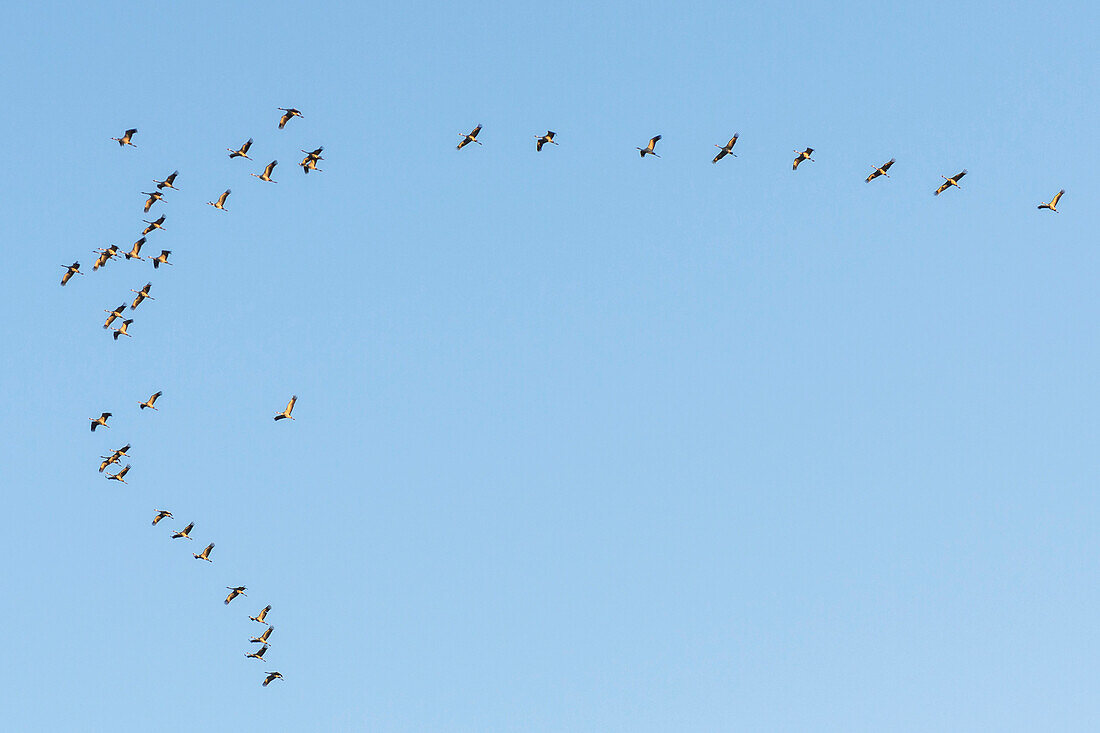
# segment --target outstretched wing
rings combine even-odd
[[[290,400],[287,405],[286,412],[289,416],[293,409],[297,399],[295,394]]]

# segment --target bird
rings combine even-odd
[[[268,640],[270,636],[274,629],[274,626],[268,626],[263,633],[259,636],[250,638],[249,643],[260,643],[265,645],[270,644]]]
[[[814,149],[809,147],[802,151],[794,150],[797,156],[793,163],[793,167],[792,170],[797,170],[799,164],[805,160],[809,160],[814,163],[814,159],[810,157],[814,151]]]
[[[99,256],[93,265],[93,271],[95,271],[106,264],[106,262],[116,257],[118,252],[118,245],[111,245],[106,249],[94,250]]]
[[[479,123],[469,134],[462,134],[462,139],[455,149],[460,149],[471,143],[476,143],[480,145],[483,144],[476,139],[482,128],[482,124]]]
[[[191,540],[194,539],[189,536],[189,532],[194,528],[194,522],[191,522],[182,530],[176,532],[171,535],[171,538],[174,539],[183,538]]]
[[[266,182],[275,182],[270,177],[275,167],[278,163],[278,160],[274,160],[266,166],[263,174],[258,174],[252,173],[250,175]]]
[[[164,199],[164,195],[158,191],[153,192],[141,192],[145,195],[149,197],[144,204],[144,212],[147,213],[153,204]]]
[[[646,148],[636,148],[639,152],[641,157],[644,159],[646,155],[652,155],[659,158],[662,157],[654,152],[655,145],[662,137],[661,135],[657,135],[651,138]]]
[[[947,189],[953,186],[961,188],[958,183],[961,178],[967,174],[967,170],[963,169],[961,172],[950,178],[942,176],[940,177],[945,179],[944,183],[940,185],[934,193],[934,195],[938,195]]]
[[[115,319],[120,318],[122,313],[126,309],[126,304],[124,303],[113,310],[105,310],[103,311],[109,314],[102,328],[106,329],[113,323]]]
[[[130,307],[132,311],[137,308],[145,299],[156,300],[152,297],[149,294],[151,287],[151,283],[148,283],[139,291],[131,289],[131,292],[136,293],[136,297]]]
[[[161,391],[157,391],[149,397],[149,399],[143,403],[139,403],[139,408],[143,410],[147,408],[155,410],[159,409],[154,406],[155,401],[164,393]]]
[[[265,619],[272,607],[269,603],[269,605],[265,606],[258,615],[254,617],[250,616],[249,619],[261,623],[266,623]]]
[[[1058,213],[1056,207],[1060,199],[1065,192],[1063,188],[1056,194],[1050,202],[1040,204],[1037,208],[1040,209],[1048,209],[1053,212]],[[65,280],[61,283],[64,284]]]
[[[296,395],[293,395],[289,401],[284,411],[274,416],[274,420],[277,421],[283,419],[294,419],[291,414],[297,399]]]
[[[143,220],[149,225],[142,232],[143,237],[148,234],[157,229],[164,230],[163,223],[166,219],[165,215],[161,215],[158,219],[153,221]]]
[[[155,269],[158,269],[161,264],[173,265],[167,261],[167,257],[171,254],[171,250],[162,250],[161,254],[157,258],[152,258],[152,262]]]
[[[544,136],[536,136],[536,150],[540,152],[545,144],[552,144],[559,145],[554,139],[556,133],[553,131],[548,131]]]
[[[269,648],[269,646],[265,645],[257,652],[250,653],[246,654],[246,658],[252,658],[262,660],[264,655]]]
[[[891,158],[890,160],[873,170],[866,179],[867,183],[880,176],[890,177],[887,172],[895,162],[895,158]]]
[[[128,146],[137,147],[131,141],[132,136],[138,132],[137,128],[132,128],[125,131],[123,136],[120,138],[111,137],[110,139],[117,142],[121,146]]]
[[[152,521],[152,525],[154,526],[160,521],[166,518],[174,518],[171,512],[167,510],[163,510],[159,510]]]
[[[279,122],[278,129],[283,129],[288,121],[294,117],[304,117],[300,111],[294,108],[276,108],[284,112],[284,113]]]
[[[215,546],[214,543],[210,543],[202,552],[197,554],[193,553],[193,558],[204,560],[208,562],[213,562],[210,559],[209,555]]]
[[[146,242],[146,237],[143,236],[136,241],[132,246],[131,251],[123,254],[126,260],[134,259],[143,260],[145,259],[139,254],[142,247]],[[162,216],[160,220],[164,220]]]
[[[738,157],[737,155],[732,153],[732,149],[736,143],[739,137],[739,133],[735,133],[725,145],[723,146],[715,144],[715,147],[721,148],[719,152],[712,161],[712,163],[716,163],[727,155],[733,155],[734,157]]]
[[[174,186],[174,181],[178,174],[178,169],[168,176],[165,180],[161,181],[154,179],[153,182],[157,184],[157,189],[170,188],[174,190],[180,190]]]
[[[226,189],[219,197],[216,202],[206,202],[215,208],[223,211],[227,211],[224,206],[226,200],[231,193],[231,189]]]
[[[119,462],[121,457],[126,455],[131,446],[128,444],[117,450],[114,450],[110,456],[100,456],[104,459],[99,469],[99,472],[103,472],[108,466]]]
[[[112,413],[108,412],[104,412],[97,418],[88,418],[91,422],[91,431],[94,432],[98,426],[102,426],[109,429],[110,426],[107,425],[107,419],[111,417]]]
[[[249,138],[238,150],[226,149],[229,153],[229,158],[242,157],[251,160],[247,153],[253,142],[253,138]]]
[[[123,483],[127,483],[124,478],[130,469],[132,465],[128,464],[126,466],[115,474],[106,474],[106,478],[109,480],[115,480],[119,481]]]
[[[127,331],[129,325],[133,323],[133,319],[127,319],[123,321],[121,328],[112,329],[113,333],[113,338],[116,342],[120,335],[124,335],[128,337],[132,337]]]
[[[268,672],[267,675],[262,684],[262,686],[266,687],[273,681],[277,679],[283,679],[283,675],[276,671],[274,672]]]
[[[61,286],[65,286],[72,277],[74,275],[83,275],[84,273],[80,272],[80,264],[78,260],[70,265],[61,266],[66,268],[66,272],[62,277],[61,282]]]
[[[247,589],[243,586],[239,586],[237,587],[225,587],[232,592],[230,592],[224,602],[227,605],[235,598],[240,595],[247,595],[243,592]]]
[[[324,159],[320,154],[323,150],[323,146],[321,146],[312,151],[300,150],[306,155],[299,164],[303,169],[304,174],[308,174],[311,169],[319,172],[324,172],[317,167],[317,162]]]

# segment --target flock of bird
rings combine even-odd
[[[143,220],[146,225],[128,252],[120,253],[117,244],[95,250],[97,257],[92,269],[97,271],[120,256],[127,260],[144,260],[141,251],[149,235],[159,231],[166,231],[164,214],[153,220]],[[111,330],[115,342],[121,336],[132,337],[128,330],[135,319],[123,317],[128,306],[131,314],[146,300],[156,300],[151,294],[152,283],[148,282],[139,290],[130,290],[136,295],[131,303],[124,302],[116,307],[104,310],[107,315],[102,328]],[[102,456],[99,470],[107,479],[126,484],[126,478],[132,467],[129,463],[113,472],[107,470],[112,466],[119,466],[124,457],[128,457],[132,445],[128,443]],[[270,646],[270,636],[275,628],[266,621],[272,608],[270,604],[249,620],[265,625],[263,632],[249,639],[249,643],[258,644],[259,648],[246,654],[246,658],[264,661]],[[162,180],[153,179],[157,187],[151,192],[141,192],[146,198],[143,209],[146,214],[157,203],[165,200],[165,190],[179,191],[175,184],[179,173],[178,169]],[[307,175],[311,171],[321,172],[317,165],[322,159],[323,146],[310,151],[302,150],[305,156],[299,164]],[[230,159],[239,158],[251,159],[248,154],[254,140],[250,138],[238,148],[226,148]],[[89,418],[91,433],[99,428],[109,429],[108,421],[114,413],[104,412],[97,417]],[[137,147],[133,140],[138,130],[131,127],[119,138],[110,138],[123,147]],[[79,260],[67,266],[61,280],[62,287],[68,284],[74,275],[82,275]],[[141,410],[159,411],[156,405],[163,392],[158,390],[138,405]],[[278,108],[284,113],[279,121],[278,128],[283,130],[290,119],[303,116],[299,110],[292,108]],[[214,542],[209,542],[200,552],[192,553],[194,559],[213,563]],[[171,533],[171,539],[193,540],[191,533],[195,526],[194,521]],[[260,174],[249,174],[262,181],[274,183],[272,174],[279,161],[273,159]],[[228,606],[237,596],[246,596],[247,586],[225,586],[229,592],[223,602]],[[291,397],[285,408],[274,416],[274,420],[294,419],[292,413],[297,399],[296,395]],[[225,204],[232,190],[227,188],[216,200],[207,203],[218,210],[227,211]],[[172,250],[163,249],[159,256],[150,258],[155,270],[162,264],[171,265],[167,260]],[[166,509],[158,509],[152,521],[153,527],[166,519],[174,519],[172,512]],[[269,671],[261,683],[264,687],[284,677],[279,671]],[[117,321],[121,324],[112,328]]]
[[[128,330],[135,319],[123,317],[127,307],[133,312],[146,300],[156,300],[150,294],[152,283],[148,282],[139,290],[131,290],[135,295],[134,301],[103,311],[108,314],[102,328],[111,330],[115,342],[121,336],[132,337]],[[132,464],[128,464],[112,473],[106,470],[113,465],[121,465],[122,458],[127,457],[131,444],[127,444],[101,457],[100,471],[107,479],[125,483]],[[145,260],[141,253],[149,235],[165,230],[166,215],[151,220],[143,220],[146,225],[128,252],[120,254],[126,260]],[[249,642],[261,645],[259,650],[248,653],[245,657],[263,661],[270,645],[269,640],[274,627],[266,621],[272,605],[267,605],[256,615],[248,618],[267,627],[260,635],[250,638]],[[162,180],[153,179],[156,189],[145,193],[144,212],[148,213],[155,204],[165,200],[164,191],[178,191],[175,182],[179,174],[178,169]],[[323,146],[310,151],[300,150],[306,155],[298,164],[305,174],[322,171],[316,166],[322,159]],[[119,247],[113,244],[93,251],[98,255],[92,269],[97,271],[120,256]],[[717,163],[727,156],[737,157],[733,150],[740,137],[735,134],[724,144],[715,144],[719,150],[711,162]],[[959,182],[968,172],[964,169],[952,176],[941,176],[944,180],[933,192],[938,196],[951,187],[961,188]],[[478,138],[483,126],[479,124],[469,132],[460,134],[459,150],[471,144],[483,145]],[[241,158],[252,160],[249,153],[254,141],[250,138],[237,148],[226,148],[230,159]],[[896,160],[892,159],[874,167],[866,179],[868,183],[879,177],[887,177]],[[272,176],[278,163],[277,158],[268,163],[261,172],[249,174],[263,182],[276,183]],[[649,156],[660,158],[655,149],[662,136],[655,134],[645,146],[636,148],[643,159]],[[813,162],[814,148],[807,147],[802,150],[794,150],[793,171],[806,161]],[[536,151],[541,152],[546,144],[558,145],[555,132],[548,130],[544,135],[535,135]],[[63,287],[76,275],[84,275],[77,260],[66,267],[60,283]],[[277,124],[283,130],[289,121],[303,114],[295,108],[277,108],[283,113]],[[93,434],[99,427],[107,428],[112,412],[104,412],[90,419]],[[221,211],[227,211],[226,202],[233,190],[226,188],[217,199],[205,203]],[[137,147],[132,140],[139,130],[132,128],[114,140],[122,147]],[[297,395],[291,397],[284,410],[273,417],[275,421],[291,419]],[[149,258],[155,268],[173,264],[167,261],[172,250],[162,249],[159,256]],[[244,586],[226,586],[229,592],[223,603],[228,605],[248,589]],[[196,524],[192,522],[170,535],[172,539],[193,539],[190,534]],[[158,410],[156,403],[163,393],[158,391],[139,404],[140,409]],[[210,542],[200,553],[191,553],[195,559],[211,562],[215,543]],[[1063,188],[1048,202],[1041,203],[1038,208],[1057,212],[1057,206],[1064,193]],[[162,520],[175,518],[169,510],[157,510],[152,522],[155,527]],[[268,672],[262,683],[264,687],[283,676],[280,672]],[[121,325],[111,328],[117,320]]]

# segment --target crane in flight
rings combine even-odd
[[[118,328],[112,329],[113,334],[113,338],[116,342],[120,336],[124,335],[128,337],[132,337],[132,335],[128,333],[127,328],[132,324],[134,319],[127,319],[122,321],[122,326]]]
[[[812,162],[815,162],[811,155],[815,152],[813,148],[808,147],[802,151],[794,150],[797,156],[793,163],[793,167],[792,170],[796,170],[803,161],[808,160]]]
[[[270,610],[271,610],[272,606],[270,605],[265,606],[258,615],[254,617],[250,616],[250,620],[261,623],[266,623],[265,619]]]
[[[104,474],[108,480],[114,480],[119,481],[123,483],[127,483],[124,478],[130,469],[132,465],[128,464],[115,474]]]
[[[646,148],[637,147],[641,157],[644,159],[646,155],[652,155],[655,157],[660,158],[661,156],[655,153],[654,150],[656,143],[662,139],[662,136],[658,134],[650,139]]]
[[[456,149],[459,150],[471,143],[482,145],[482,143],[476,139],[482,128],[482,124],[479,123],[470,133],[464,134],[460,134],[462,138]]]
[[[162,391],[158,391],[150,396],[148,400],[139,404],[139,408],[143,410],[147,408],[157,411],[157,408],[153,405],[156,401],[163,393]]]
[[[186,538],[184,539],[192,540],[194,539],[189,536],[189,532],[194,528],[194,522],[190,522],[185,528],[176,532],[171,535],[171,539]]]
[[[161,264],[171,265],[173,264],[166,261],[171,252],[170,250],[163,250],[159,256],[152,258],[152,262],[155,269],[158,269]]]
[[[145,299],[154,300],[156,299],[149,295],[151,287],[151,283],[148,283],[139,291],[131,289],[131,292],[135,293],[136,295],[135,299],[131,305],[131,310],[136,309]]]
[[[880,176],[890,177],[887,172],[895,162],[895,158],[891,158],[890,160],[873,170],[866,179],[866,182],[870,182]]]
[[[272,672],[268,672],[267,675],[262,684],[262,686],[266,687],[273,681],[279,679],[283,679],[283,675],[276,671]]]
[[[941,178],[944,178],[944,183],[939,186],[933,194],[937,196],[952,186],[960,188],[958,181],[967,174],[967,170],[963,169],[961,172],[949,178],[941,175]]]
[[[152,192],[141,192],[145,195],[149,197],[144,204],[144,212],[147,214],[153,204],[164,199],[163,194],[158,191]]]
[[[299,117],[304,118],[304,115],[298,110],[294,108],[276,108],[284,112],[278,124],[279,129],[283,129],[287,123],[294,117]]]
[[[139,255],[142,247],[146,242],[146,237],[142,235],[132,246],[131,250],[123,255],[126,260],[136,259],[141,260],[145,259]]]
[[[125,131],[123,136],[119,138],[112,137],[110,139],[117,142],[121,146],[128,146],[137,147],[131,140],[132,136],[138,132],[137,128],[132,128]]]
[[[294,419],[291,414],[297,399],[296,395],[293,395],[283,412],[279,413],[273,417],[276,422],[283,419]]]
[[[226,189],[219,197],[216,202],[207,202],[208,205],[210,205],[219,210],[226,211],[224,204],[225,204],[226,200],[231,193],[231,189]]]
[[[1056,194],[1050,202],[1041,203],[1037,208],[1041,210],[1043,209],[1047,209],[1058,214],[1056,207],[1060,199],[1064,194],[1066,190],[1062,189]],[[64,285],[64,279],[62,283]]]
[[[74,275],[83,275],[84,273],[80,272],[80,264],[78,260],[70,265],[62,266],[66,268],[66,271],[63,275],[61,281],[61,286],[65,286]]]
[[[536,150],[540,152],[545,144],[550,144],[559,145],[554,139],[556,133],[553,131],[548,131],[544,136],[536,136]]]
[[[163,510],[159,510],[152,521],[152,525],[155,526],[157,523],[166,518],[174,518],[171,512],[167,510]]]
[[[206,547],[201,553],[192,553],[194,558],[204,560],[208,562],[212,562],[209,556],[214,547],[214,543],[209,543]]]
[[[712,163],[716,163],[727,155],[731,155],[734,157],[739,157],[731,152],[739,137],[739,133],[735,133],[725,145],[723,146],[715,144],[715,147],[720,148],[719,152],[712,161]]]
[[[176,170],[162,181],[154,179],[153,182],[157,184],[157,189],[170,188],[174,190],[180,190],[174,186],[174,181],[178,175],[178,170]]]
[[[113,414],[109,412],[104,412],[97,418],[88,418],[91,422],[91,431],[94,432],[97,427],[101,426],[109,429],[110,426],[107,425],[107,421]]]
[[[269,625],[260,636],[250,638],[249,643],[260,643],[265,645],[269,645],[269,638],[275,627]]]
[[[277,160],[274,160],[266,166],[262,174],[251,173],[250,175],[257,178],[262,181],[278,183],[272,180],[271,175],[278,162]]]
[[[103,311],[109,314],[103,326],[104,329],[109,328],[112,323],[118,318],[120,318],[122,313],[126,309],[126,304],[124,303],[113,310],[105,310]]]
[[[229,153],[229,158],[242,157],[251,160],[247,153],[253,142],[253,138],[249,138],[238,150],[226,149]]]
[[[269,648],[269,646],[265,645],[258,652],[254,652],[246,654],[246,658],[251,658],[259,660],[263,660],[263,656]]]
[[[223,603],[227,605],[238,596],[245,595],[246,586],[238,586],[236,587],[225,587],[230,591]]]

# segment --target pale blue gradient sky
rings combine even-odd
[[[742,731],[1087,730],[1100,724],[1100,496],[1096,205],[1097,11],[1095,4],[929,3],[898,8],[879,3],[528,4],[463,9],[426,3],[333,6],[274,3],[30,4],[7,8],[0,36],[8,175],[0,177],[4,225],[3,416],[5,481],[0,699],[7,730]],[[138,238],[144,189],[176,168],[179,188],[153,209],[168,216],[146,251],[173,250],[171,269],[120,261],[92,274],[93,249]],[[119,344],[100,328],[102,312],[151,279],[154,293]],[[273,604],[270,662],[245,660],[254,612]],[[95,473],[101,452],[131,441],[129,487]],[[304,177],[293,163],[313,146],[325,145],[324,173]],[[964,189],[933,197],[940,176],[967,167]],[[738,157],[711,166],[714,147],[738,130]],[[481,122],[483,144],[455,152],[458,134]],[[89,272],[60,289],[61,265],[77,258]],[[635,148],[659,132],[661,160],[639,160]],[[863,183],[871,167],[894,156],[893,179]],[[295,422],[270,420],[293,392],[300,396]],[[300,107],[306,117],[276,130],[279,105]],[[89,434],[87,416],[112,410],[111,430]],[[550,128],[562,145],[534,153],[534,136]],[[791,172],[792,149],[808,146],[817,160]],[[276,186],[248,177],[277,157]],[[1064,186],[1061,215],[1034,209]],[[254,163],[224,153],[252,136]],[[241,583],[250,595],[223,607],[224,586]],[[136,408],[155,389],[165,390],[157,414]],[[190,558],[209,540],[217,543],[211,566]],[[137,150],[107,140],[133,125]],[[204,205],[231,186],[227,215]],[[194,520],[194,544],[167,536]],[[265,670],[282,670],[286,682],[260,688]],[[177,520],[148,526],[160,506]]]

